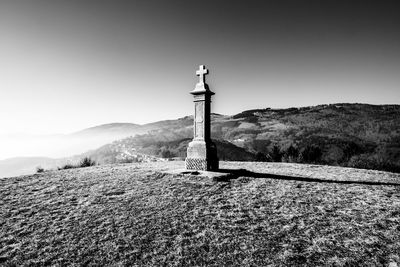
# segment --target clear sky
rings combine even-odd
[[[42,134],[67,133],[104,123],[121,122],[144,123],[190,115],[193,111],[192,97],[189,93],[194,87],[197,80],[195,72],[199,64],[204,64],[210,71],[207,80],[210,87],[216,94],[213,100],[213,113],[232,114],[255,108],[304,106],[342,102],[355,102],[377,104],[400,104],[400,4],[395,1],[256,1],[186,0],[178,1],[60,0],[0,0],[0,134],[17,132]]]

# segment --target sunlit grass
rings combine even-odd
[[[114,166],[105,166],[48,172],[26,177],[4,179],[0,181],[0,224],[2,228],[0,239],[0,264],[32,265],[39,264],[81,265],[85,264],[98,265],[122,264],[143,266],[166,265],[178,266],[199,265],[223,266],[232,265],[240,266],[293,265],[384,265],[393,262],[400,263],[400,186],[328,183],[246,177],[241,177],[225,182],[216,182],[204,177],[166,174],[159,170],[164,166],[156,163],[158,167],[152,170],[151,165],[134,164]],[[241,167],[252,166],[260,171],[273,169],[265,164],[240,163]],[[337,176],[340,181],[346,175],[358,175],[357,170],[346,169]],[[293,165],[301,171],[311,171],[312,167],[304,165]],[[234,168],[240,164],[225,164]],[[283,168],[290,165],[274,164]],[[162,163],[167,167],[174,163]]]

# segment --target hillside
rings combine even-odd
[[[265,161],[326,164],[388,171],[400,173],[400,105],[337,104],[308,107],[283,109],[264,109],[250,110],[231,116],[212,114],[212,136],[217,146],[219,158],[224,160],[245,161]],[[186,145],[192,139],[193,125],[192,115],[175,120],[169,120],[140,125],[128,123],[112,123],[89,128],[66,136],[56,142],[38,142],[44,147],[37,147],[41,154],[45,148],[72,152],[65,158],[53,162],[75,161],[85,156],[90,156],[101,164],[143,161],[156,161],[162,158],[186,158]],[[8,176],[10,168],[14,168],[12,174],[19,174],[34,173],[36,166],[25,164],[22,159],[20,166],[10,165],[0,161],[0,177]],[[38,165],[50,166],[45,162],[38,162]]]
[[[190,174],[170,174],[172,170],[183,168],[184,162],[157,162],[152,163],[109,165],[49,172],[0,180],[0,265],[122,265],[153,266],[158,265],[185,266],[201,265],[214,266],[296,266],[300,265],[371,266],[397,266],[400,262],[400,174],[335,167],[286,163],[255,163],[221,162],[221,167],[234,173],[230,180],[214,181],[206,177]]]
[[[76,159],[84,157],[89,157],[97,162],[101,164],[137,162],[147,162],[162,161],[171,158],[183,160],[186,156],[186,152],[188,144],[193,138],[186,138],[170,141],[159,141],[159,135],[155,134],[144,135],[126,138],[101,147],[98,149],[90,151],[76,157]],[[247,151],[243,148],[234,145],[228,141],[220,140],[214,140],[218,151],[218,156],[221,160],[240,161],[253,161],[257,158],[254,154]]]
[[[226,160],[247,160],[276,161],[325,164],[385,170],[395,172],[400,172],[400,105],[337,104],[301,108],[248,110],[233,116],[227,116],[216,114],[212,115],[212,136],[215,141],[220,152],[219,157]],[[136,160],[138,154],[144,154],[159,157],[177,157],[184,158],[186,154],[186,144],[192,137],[192,117],[185,117],[156,127],[157,123],[151,126],[155,127],[149,133],[126,138],[85,154],[93,157],[104,163],[121,162],[132,160]]]
[[[120,136],[124,137],[132,135],[132,133],[136,133],[141,127],[140,125],[131,123],[112,123],[108,124],[105,124],[92,127],[76,132],[71,134],[71,136],[91,136],[89,137],[98,136],[108,136],[112,135],[116,136]]]

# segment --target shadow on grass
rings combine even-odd
[[[215,181],[227,182],[233,179],[236,179],[240,177],[264,178],[294,181],[311,182],[324,183],[347,184],[373,185],[383,185],[396,186],[400,186],[400,183],[383,182],[365,181],[359,181],[339,180],[325,179],[306,177],[295,176],[279,175],[275,174],[263,173],[249,171],[245,169],[220,169],[216,172],[224,173],[228,175],[214,178]]]

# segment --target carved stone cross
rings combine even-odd
[[[207,68],[206,70],[204,65],[200,65],[199,68],[200,69],[196,71],[196,75],[200,76],[199,77],[199,84],[204,84],[205,82],[205,75],[208,74],[208,70]]]

